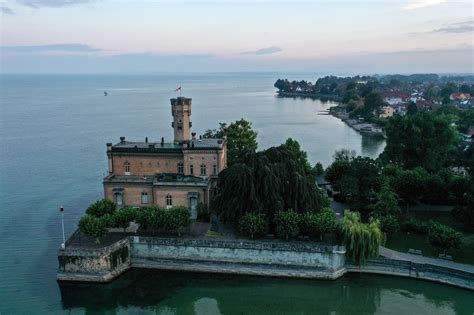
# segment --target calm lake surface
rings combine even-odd
[[[193,314],[244,314],[257,312],[261,314],[317,313],[328,314],[472,314],[474,307],[472,292],[441,285],[397,278],[352,276],[333,282],[221,276],[197,274],[132,271],[108,285],[70,286],[59,287],[55,279],[57,268],[56,250],[61,242],[60,205],[65,207],[66,234],[71,235],[87,205],[102,196],[101,181],[107,169],[105,142],[118,142],[120,135],[130,140],[142,140],[147,136],[151,141],[172,140],[171,117],[169,99],[178,95],[172,92],[180,84],[183,88],[182,96],[193,97],[192,128],[199,134],[208,129],[218,127],[218,122],[231,122],[243,117],[253,122],[261,149],[280,144],[290,137],[297,139],[307,152],[312,163],[321,162],[326,166],[331,162],[334,150],[344,148],[353,149],[364,155],[375,157],[383,150],[384,140],[363,137],[334,117],[317,114],[334,104],[307,99],[285,99],[275,97],[274,81],[279,77],[314,80],[306,74],[223,74],[205,75],[120,76],[54,76],[2,75],[0,84],[0,235],[0,314],[88,313]]]

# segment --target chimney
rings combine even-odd
[[[148,137],[145,137],[145,143],[148,143]]]
[[[121,138],[120,136],[120,141],[121,143],[125,142],[125,138],[123,135]]]
[[[202,139],[202,135],[200,135],[199,137],[200,141]]]
[[[164,137],[162,137],[161,140],[161,145],[163,148],[164,144]]]
[[[191,135],[192,135],[192,139],[195,140],[196,138],[196,132],[192,132]]]

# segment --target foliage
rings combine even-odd
[[[411,218],[404,222],[404,223],[402,227],[407,232],[411,232],[424,235],[428,233],[428,231],[429,225],[426,223],[414,218]]]
[[[300,224],[300,230],[302,233],[307,234],[321,238],[325,234],[334,232],[336,229],[336,215],[333,209],[326,207],[318,212],[306,212],[302,214]]]
[[[266,219],[265,215],[261,214],[251,213],[247,213],[241,217],[239,221],[239,229],[241,233],[247,236],[252,239],[263,236],[267,233],[269,228],[267,219]]]
[[[83,234],[94,237],[96,239],[96,243],[100,243],[100,238],[107,234],[110,221],[110,214],[107,214],[101,217],[97,217],[91,214],[87,214],[81,218],[78,223],[79,229]]]
[[[221,172],[218,181],[218,194],[211,205],[212,211],[218,214],[223,222],[237,223],[242,215],[248,212],[263,213],[272,223],[275,212],[290,208],[300,212],[310,209],[316,211],[329,204],[329,200],[322,190],[317,187],[312,169],[308,170],[306,160],[299,157],[285,145],[281,145],[256,153],[248,153],[240,160]]]
[[[303,167],[306,174],[311,175],[309,174],[314,174],[313,170],[307,158],[307,153],[301,149],[299,142],[291,138],[288,138],[283,145],[284,146],[288,149],[294,153],[298,161],[298,164]]]
[[[334,190],[339,191],[345,200],[356,207],[363,207],[367,205],[374,194],[375,191],[379,189],[380,183],[379,168],[375,161],[369,158],[359,156],[349,160],[343,159],[336,160],[326,169],[325,178],[330,183]]]
[[[252,123],[242,118],[228,125],[225,123],[220,123],[219,129],[209,130],[206,131],[203,136],[205,138],[227,138],[227,155],[228,165],[232,165],[236,161],[242,157],[242,155],[248,151],[255,152],[258,145],[256,139],[258,134],[252,128]]]
[[[274,221],[276,228],[276,233],[278,236],[287,240],[296,236],[299,234],[300,215],[296,212],[291,209],[287,211],[280,211],[276,213]]]
[[[378,256],[380,246],[384,244],[385,238],[380,228],[380,224],[378,220],[372,220],[368,223],[361,223],[360,213],[347,210],[344,213],[344,218],[342,222],[341,231],[343,238],[343,243],[346,248],[346,255],[354,260],[354,262],[360,266],[367,259]]]
[[[474,178],[471,176],[467,183],[467,187],[466,191],[462,196],[462,197],[458,199],[456,207],[453,209],[453,213],[454,217],[464,224],[465,230],[470,231],[474,231]]]
[[[384,213],[376,212],[372,214],[372,219],[377,219],[380,223],[380,227],[383,232],[389,234],[393,234],[399,231],[400,227],[400,224],[398,219],[395,215],[387,213]]]
[[[324,174],[324,170],[323,165],[319,162],[318,161],[315,165],[314,169],[314,173],[318,176],[320,176]]]
[[[115,203],[107,199],[101,199],[91,204],[86,210],[86,214],[95,216],[96,217],[101,217],[107,214],[111,214],[115,211],[116,207]]]
[[[384,183],[379,193],[377,193],[377,202],[369,208],[376,213],[385,214],[391,214],[400,212],[400,209],[398,205],[398,197],[396,193],[392,189],[388,183]]]
[[[127,229],[130,224],[130,222],[134,221],[137,217],[137,212],[140,210],[133,208],[128,208],[122,208],[116,211],[112,214],[113,220],[113,227],[119,228],[123,228],[125,233],[126,227]]]
[[[430,171],[436,171],[449,164],[451,156],[455,150],[458,140],[455,129],[451,125],[449,120],[443,115],[437,116],[431,113],[423,111],[411,116],[396,116],[389,120],[385,128],[385,132],[387,137],[387,143],[384,151],[381,156],[385,162],[389,162],[396,163],[406,168],[411,169],[419,166],[425,168]]]
[[[189,226],[190,222],[190,214],[187,208],[183,206],[179,206],[166,209],[161,209],[164,213],[164,221],[163,228],[169,231],[176,230],[180,237],[180,229]]]
[[[451,228],[443,224],[431,221],[429,225],[428,232],[428,241],[433,245],[445,249],[455,248],[459,248],[462,242],[462,234]]]

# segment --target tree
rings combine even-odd
[[[428,228],[428,241],[434,246],[440,247],[444,250],[454,248],[459,248],[462,243],[462,234],[453,229],[440,223],[435,222],[431,221]]]
[[[315,172],[316,176],[322,176],[324,174],[324,170],[323,165],[319,162],[318,161],[315,165],[314,170],[314,174]]]
[[[379,220],[373,220],[367,224],[361,222],[360,215],[358,212],[353,212],[345,209],[344,218],[341,225],[341,231],[343,239],[343,244],[346,248],[346,255],[354,260],[355,263],[359,266],[364,263],[366,259],[373,257],[377,257],[379,253],[379,247],[384,244],[385,238],[380,228]]]
[[[110,221],[110,215],[108,214],[101,217],[97,217],[91,214],[87,214],[79,220],[78,226],[80,231],[86,235],[92,236],[96,239],[96,243],[99,244],[100,242],[100,238],[107,234]]]
[[[275,220],[276,232],[278,236],[287,239],[295,237],[299,234],[300,215],[296,212],[291,209],[287,211],[279,211],[275,216]]]
[[[464,84],[460,86],[459,91],[463,93],[471,93],[471,89],[468,85]]]
[[[251,213],[247,213],[241,217],[239,221],[239,229],[241,233],[253,239],[256,237],[264,236],[268,231],[269,225],[268,227],[268,222],[264,214],[259,214]]]
[[[300,231],[304,231],[304,233],[315,236],[322,240],[323,235],[329,233],[334,232],[336,228],[336,215],[333,209],[326,207],[318,212],[305,212],[301,217],[301,226]]]
[[[101,217],[108,214],[113,214],[116,208],[116,207],[115,203],[107,199],[102,199],[95,202],[89,206],[86,210],[86,214],[92,215],[97,217]]]
[[[227,155],[228,165],[232,165],[234,163],[245,153],[249,151],[254,152],[256,151],[258,145],[256,139],[258,134],[252,128],[252,123],[242,118],[228,125],[225,123],[220,123],[220,128],[217,130],[207,130],[202,137],[207,138],[227,138]]]
[[[343,149],[339,149],[341,150],[336,150],[334,154],[333,155],[334,160],[343,160],[347,161],[351,160],[357,156],[357,152],[355,150]]]
[[[240,160],[221,172],[218,181],[218,193],[211,205],[212,210],[219,215],[222,222],[237,223],[246,212],[264,213],[271,223],[276,212],[291,208],[299,212],[311,210],[317,211],[330,203],[325,194],[317,185],[312,171],[308,174],[305,165],[297,155],[285,145],[281,145],[256,153],[248,152]]]
[[[419,112],[415,115],[402,117],[396,116],[389,120],[385,128],[386,137],[387,137],[385,149],[381,156],[382,160],[398,164],[406,168],[410,169],[420,166],[425,168],[431,171],[435,171],[449,164],[454,154],[458,140],[455,128],[451,125],[449,120],[442,115],[438,116],[428,112]]]
[[[407,107],[407,115],[415,115],[418,111],[416,104],[414,102],[410,102]]]
[[[307,153],[301,149],[301,147],[298,141],[291,139],[293,138],[289,138],[285,141],[284,146],[294,153],[300,165],[308,175],[314,174],[313,170],[307,158]]]
[[[139,210],[132,208],[121,208],[113,213],[114,227],[121,228],[123,228],[125,233],[126,228],[130,225],[130,223],[133,221],[137,218],[137,211]]]
[[[190,213],[186,207],[182,206],[176,206],[178,207],[173,207],[169,209],[161,209],[164,214],[164,222],[163,226],[166,230],[171,231],[176,230],[179,237],[181,229],[189,226],[190,222]]]
[[[376,213],[385,214],[390,214],[399,213],[400,209],[398,205],[398,197],[392,189],[388,183],[384,183],[379,193],[377,193],[377,202],[369,208]]]
[[[428,174],[425,169],[419,168],[411,170],[399,170],[390,180],[391,186],[398,196],[403,200],[404,200],[407,207],[411,204],[415,203],[422,197],[424,189],[424,185],[425,179]]]

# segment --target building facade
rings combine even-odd
[[[196,139],[195,133],[191,133],[192,122],[190,120],[193,99],[181,97],[171,99],[172,126],[174,133],[174,141],[170,143],[161,138],[161,142],[149,142],[147,138],[142,142],[128,141],[122,136],[117,144],[107,143],[108,173],[103,182],[105,198],[112,200],[120,207],[147,207],[153,205],[160,207],[185,206],[190,210],[192,219],[197,217],[197,204],[202,203],[208,205],[216,192],[216,184],[218,175],[227,165],[227,149],[225,139]]]

